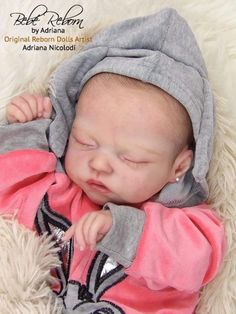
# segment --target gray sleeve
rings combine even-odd
[[[107,234],[97,245],[97,249],[106,254],[117,262],[125,267],[129,267],[134,259],[136,254],[136,252],[140,237],[142,232],[145,219],[145,213],[138,209],[128,206],[116,205],[112,203],[108,203],[104,205],[104,209],[108,209],[111,211],[113,220],[111,229]]]
[[[25,123],[17,123],[0,126],[0,153],[6,153],[13,150],[28,149],[39,149],[48,151],[48,145],[47,132],[50,122],[51,124],[51,119],[40,119],[32,121]]]

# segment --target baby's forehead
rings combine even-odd
[[[180,103],[180,102],[159,87],[142,81],[121,75],[110,73],[99,73],[88,80],[83,89],[80,96],[81,100],[78,107],[82,105],[83,109],[78,111],[102,111],[101,106],[106,114],[106,110],[114,110],[114,112],[124,112],[140,119],[139,114],[135,115],[136,111],[143,113],[145,117],[149,113],[150,119],[152,120],[156,119],[158,124],[161,116],[166,121],[171,121],[171,124],[176,127],[188,124],[190,120],[188,114],[185,109]],[[98,97],[102,98],[103,102],[99,101]]]
[[[186,115],[184,107],[180,103],[180,102],[170,95],[165,91],[159,87],[143,81],[129,77],[112,73],[99,73],[88,80],[83,89],[81,95],[86,97],[87,93],[93,93],[96,98],[96,92],[98,88],[105,93],[113,89],[114,95],[117,86],[127,98],[131,99],[133,95],[140,95],[145,98],[146,96],[146,101],[143,105],[145,110],[150,110],[157,111],[163,110],[171,116],[176,115]],[[155,104],[153,107],[147,106],[147,102],[151,102]],[[138,107],[133,106],[132,110],[139,110]],[[122,107],[118,110],[122,111]]]

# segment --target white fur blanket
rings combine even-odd
[[[50,14],[46,14],[45,19],[36,23],[36,27],[32,24],[24,25],[13,25],[17,15],[10,16],[11,13],[22,12],[28,15],[39,3],[35,1],[16,1],[1,0],[0,57],[0,123],[4,123],[5,106],[12,97],[26,90],[31,92],[46,93],[48,78],[59,62],[80,49],[80,45],[87,41],[97,31],[114,22],[128,18],[153,13],[164,7],[174,7],[187,20],[196,36],[207,65],[210,79],[214,92],[216,107],[216,120],[217,124],[214,153],[208,177],[210,189],[210,201],[224,221],[227,237],[227,253],[222,270],[218,277],[203,290],[197,312],[199,314],[236,314],[236,195],[235,191],[236,179],[236,89],[234,85],[236,81],[236,4],[235,0],[161,0],[155,1],[121,0],[117,1],[103,0],[95,0],[39,1],[46,6],[48,10],[57,12],[63,17],[69,8],[76,4],[80,4],[84,11],[80,13],[81,24],[76,26],[55,26],[54,28],[65,28],[66,34],[46,33],[37,34],[43,37],[50,37],[65,36],[74,38],[79,37],[74,51],[56,50],[39,51],[35,50],[22,50],[24,42],[15,43],[16,38],[25,38],[33,36],[31,28],[47,28],[46,21]],[[55,314],[61,311],[49,288],[51,280],[49,269],[57,264],[55,257],[55,252],[46,239],[39,239],[32,233],[11,220],[0,218],[0,313],[4,314],[13,313],[30,313]],[[48,47],[49,43],[44,41],[40,43],[34,42],[25,44],[34,46],[43,45]],[[22,24],[27,23],[22,19]],[[49,29],[53,28],[52,24]]]

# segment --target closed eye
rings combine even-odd
[[[130,159],[126,157],[123,157],[122,159],[125,163],[134,167],[137,167],[142,166],[149,163],[147,162],[149,161],[141,160],[136,160]]]
[[[92,148],[96,147],[96,145],[91,143],[88,143],[80,141],[77,140],[77,143],[82,146],[90,148]]]
[[[85,148],[94,148],[96,147],[96,143],[94,142],[85,141],[77,138],[73,136],[73,137],[76,142],[76,143]]]

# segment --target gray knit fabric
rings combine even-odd
[[[208,195],[208,189],[206,177],[212,152],[214,116],[212,94],[207,77],[207,71],[200,51],[194,36],[186,21],[173,9],[165,9],[155,14],[148,16],[135,18],[118,23],[97,34],[91,43],[86,46],[81,52],[62,63],[55,72],[51,81],[51,97],[55,112],[55,116],[49,130],[49,146],[59,158],[63,155],[72,123],[74,118],[75,106],[81,90],[86,82],[94,75],[101,72],[111,72],[135,78],[158,86],[177,99],[185,107],[191,118],[196,146],[194,162],[192,168],[180,182],[166,185],[159,194],[152,198],[167,206],[182,207],[195,205],[205,200]]]

